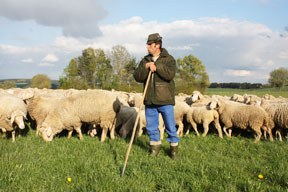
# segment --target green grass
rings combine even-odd
[[[223,88],[208,88],[204,93],[204,94],[211,95],[215,94],[225,96],[232,96],[234,93],[243,95],[246,94],[252,94],[256,95],[260,97],[266,94],[270,94],[276,97],[282,96],[283,97],[288,98],[288,86],[285,87],[280,89],[278,88],[271,88],[253,89],[241,89]]]
[[[169,143],[164,140],[162,150],[157,158],[150,158],[148,154],[149,147],[147,134],[140,137],[133,145],[124,177],[120,177],[129,141],[121,138],[114,140],[107,139],[103,144],[98,139],[85,136],[83,142],[74,137],[69,140],[64,137],[57,137],[51,142],[47,143],[35,135],[33,130],[26,136],[16,137],[16,142],[12,144],[11,139],[1,140],[0,147],[0,192],[17,191],[17,192],[26,191],[33,192],[50,191],[148,191],[252,191],[288,191],[288,165],[287,156],[288,146],[286,142],[271,142],[263,140],[259,144],[254,144],[254,139],[241,136],[235,136],[231,139],[226,138],[220,139],[214,134],[208,134],[206,138],[196,137],[193,133],[181,139],[179,159],[175,161],[171,160],[168,155]],[[264,175],[264,180],[258,179],[260,173]],[[66,181],[69,176],[73,180],[70,182]]]

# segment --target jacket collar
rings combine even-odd
[[[168,52],[165,48],[161,48],[161,50],[160,57],[158,58],[165,57],[166,57],[170,54]],[[154,57],[150,54],[149,54],[144,57],[147,61],[152,61],[152,57]]]

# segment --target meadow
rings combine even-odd
[[[169,143],[163,139],[163,147],[158,157],[154,158],[149,157],[149,143],[147,135],[143,135],[134,142],[126,169],[125,176],[121,176],[125,156],[130,140],[117,137],[114,141],[108,138],[102,144],[98,136],[94,138],[84,135],[84,140],[80,141],[75,135],[69,140],[63,135],[57,137],[51,142],[45,142],[40,138],[36,136],[34,130],[29,129],[27,133],[16,136],[16,142],[12,144],[11,139],[0,140],[0,192],[17,191],[41,192],[84,191],[222,191],[232,192],[237,191],[288,191],[288,168],[287,155],[288,147],[286,138],[282,143],[276,139],[273,143],[263,139],[258,144],[254,144],[254,139],[249,132],[244,134],[236,134],[230,139],[226,137],[220,139],[213,128],[205,138],[195,136],[192,130],[189,135],[182,138],[179,147],[179,158],[173,162],[168,155]],[[218,94],[230,96],[234,93],[242,94],[236,90],[213,90],[207,90],[206,94]],[[273,95],[286,97],[287,91],[270,90],[272,92],[265,92]],[[262,96],[258,91],[257,95]]]

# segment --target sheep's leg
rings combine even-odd
[[[12,133],[12,142],[15,142],[15,130],[13,130]]]
[[[101,136],[101,142],[104,142],[106,138],[108,130],[108,128],[104,128],[103,126]]]
[[[70,139],[71,139],[73,131],[74,130],[70,130],[69,129],[67,138]]]
[[[80,140],[83,140],[83,137],[81,129],[81,125],[79,126],[73,129],[75,129],[75,130],[78,134]]]
[[[113,141],[115,138],[115,124],[113,124],[110,130],[110,137]]]
[[[281,141],[283,141],[282,138],[281,133],[278,129],[276,132],[276,137],[278,134],[279,138],[279,141],[283,142]]]
[[[138,137],[142,136],[143,132],[143,127],[140,125],[138,132]]]
[[[177,133],[179,137],[182,137],[183,136],[183,132],[184,126],[182,122],[179,122],[178,126],[178,130]]]
[[[194,130],[197,136],[201,136],[200,135],[197,128],[197,124],[194,122],[192,122],[190,123]]]
[[[205,122],[204,124],[203,122],[204,133],[202,135],[204,138],[206,136],[209,130],[209,124]]]
[[[2,133],[2,139],[5,139],[6,137],[6,129],[2,128],[1,127]]]
[[[216,128],[218,132],[218,134],[220,138],[223,138],[222,130],[220,125],[218,121],[215,122],[214,120],[214,125]]]
[[[227,137],[231,138],[231,136],[232,130],[225,126],[224,125],[223,130]],[[228,134],[227,129],[230,129],[228,130],[229,132]]]
[[[272,143],[274,141],[272,131],[269,127],[268,129],[269,139]]]
[[[256,134],[255,139],[255,143],[258,143],[262,135],[261,129],[260,128],[258,129],[254,129],[254,130]]]
[[[160,140],[163,140],[164,138],[164,127],[163,126],[159,126],[159,128],[158,128],[160,132]]]
[[[272,143],[274,141],[272,133],[272,130],[271,129],[266,127],[262,127],[262,128],[264,131],[264,137],[266,141],[267,137],[267,132],[269,136],[269,139]]]

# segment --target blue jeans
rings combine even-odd
[[[150,141],[156,142],[160,141],[160,135],[158,127],[159,123],[159,113],[161,113],[164,122],[165,128],[166,133],[168,134],[167,141],[171,143],[178,143],[180,140],[178,136],[177,137],[177,132],[176,125],[174,117],[174,110],[173,105],[165,105],[161,106],[157,105],[146,105],[145,107],[146,123],[146,127],[148,135],[149,135]]]

